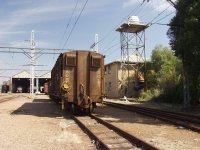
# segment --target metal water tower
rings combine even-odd
[[[121,59],[122,81],[120,82],[124,83],[122,85],[127,87],[126,92],[127,90],[127,95],[129,98],[130,94],[130,90],[133,90],[133,87],[129,86],[133,83],[134,87],[138,87],[139,86],[139,82],[144,82],[145,84],[145,75],[140,74],[143,72],[146,73],[140,69],[145,68],[146,59],[145,52],[145,29],[149,27],[149,25],[140,22],[138,17],[136,16],[132,16],[118,28],[117,27],[116,31],[120,32],[121,52]],[[140,81],[142,78],[143,75],[143,81]],[[134,75],[130,74],[134,72]],[[132,76],[134,76],[133,80]]]

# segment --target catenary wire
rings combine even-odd
[[[147,24],[152,25],[154,20],[161,16],[163,13],[169,9],[169,7],[171,7],[171,5],[170,5],[158,14],[158,15],[154,17],[150,22]],[[167,17],[174,13],[174,12],[173,12],[159,19],[160,19],[153,23],[156,23],[166,18]],[[112,49],[113,47],[116,46],[117,44],[114,45],[114,46],[112,46],[106,50]],[[108,55],[106,55],[108,57],[110,54],[112,54],[111,52],[112,52],[113,50],[112,51],[109,51],[110,53]],[[118,44],[120,44],[118,43]]]
[[[59,46],[60,47],[64,38],[66,34],[70,24],[73,16],[74,16],[75,11],[78,5],[79,0],[77,0],[73,10],[71,14],[69,21],[68,19],[67,25],[64,32],[60,41]]]
[[[158,20],[154,22],[152,22],[152,26],[154,24],[160,24],[157,22],[160,22],[162,20],[175,13],[174,11],[166,15]]]
[[[149,22],[148,25],[151,25],[153,21],[163,14],[166,10],[167,12],[167,8],[168,9],[172,6],[170,5],[162,11]]]
[[[102,43],[102,41],[103,41],[109,37],[109,36],[112,32],[113,31],[124,21],[124,18],[130,17],[131,14],[136,13],[136,12],[140,7],[141,9],[141,7],[144,3],[146,1],[141,2],[143,3],[139,3],[133,10],[132,9],[130,13],[127,13],[129,14],[125,16],[127,17],[123,17],[123,19],[119,22],[121,23],[119,23],[112,28],[108,33],[99,40],[96,44]]]
[[[85,8],[85,7],[87,4],[88,0],[86,0],[86,1],[83,7],[82,8],[82,9],[77,18],[68,36],[67,39],[64,44],[62,48],[63,49],[66,45],[75,27],[82,13]]]

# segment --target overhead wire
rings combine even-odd
[[[127,17],[131,17],[129,16],[133,13],[135,13],[135,15],[139,14],[145,6],[147,4],[143,2],[146,2],[144,1],[138,5],[127,15],[125,16]],[[103,50],[106,51],[104,50],[109,50],[113,48],[115,46],[120,44],[121,43],[117,43],[111,46],[107,49]],[[120,25],[124,20],[124,19],[120,22],[121,23],[116,26],[115,27],[114,29],[116,29],[116,27]],[[139,9],[136,8],[141,8]]]
[[[170,25],[168,24],[162,24],[157,22],[160,22],[162,20],[175,13],[174,11],[166,15],[158,20],[154,22],[152,22],[152,26],[153,24],[164,25]]]
[[[110,47],[111,43],[116,42],[117,39],[118,41],[118,35],[117,35],[107,43],[110,43],[106,45],[105,48],[101,48],[104,50],[102,52],[108,49],[106,48],[109,47]]]
[[[78,5],[79,0],[77,0],[72,12],[70,18],[67,23],[67,25],[64,32],[60,41],[59,46],[60,47],[64,38],[66,34],[72,19],[74,15],[76,9]]]
[[[170,5],[162,11],[150,21],[149,21],[148,25],[151,25],[153,21],[163,14],[166,10],[167,12],[167,8],[168,9],[172,6]]]
[[[107,60],[111,55],[112,57],[113,52],[119,50],[115,48],[116,49],[113,49],[110,51],[109,52],[106,56]]]
[[[144,2],[146,1],[144,1],[138,5],[127,15],[126,14],[126,18],[129,18],[132,13],[136,13],[134,14],[136,15],[141,12],[141,11],[145,6]],[[121,44],[120,43],[120,42],[115,43],[117,44],[112,45],[108,48],[103,50],[102,52],[103,52],[107,51],[107,53],[109,49],[109,53],[106,55],[106,59],[107,58],[112,55],[115,50],[116,52],[116,47],[114,50],[113,48]],[[121,22],[120,20],[120,23],[113,28],[104,38],[99,41],[100,42],[101,42],[108,37],[109,34],[115,29],[123,22],[124,22],[124,17]]]
[[[120,25],[121,25],[122,22],[124,22],[124,18],[130,17],[131,14],[136,13],[139,8],[143,5],[145,1],[143,1],[143,2],[138,4],[135,8],[130,11],[132,12],[127,13],[129,14],[125,16],[127,17],[123,17],[123,19],[116,25],[104,36],[96,43],[95,44],[103,43],[101,42],[108,38],[112,31],[114,30],[114,32],[116,28]]]
[[[156,16],[148,23],[147,24],[151,26],[152,25],[155,23],[157,23],[162,20],[174,13],[173,11],[172,13],[165,15],[167,16],[165,16],[161,18],[155,22],[152,22],[158,18],[166,11],[172,6],[170,5],[162,11]],[[143,5],[143,8],[142,7],[138,12],[138,13],[141,12],[142,9],[143,9],[145,5]],[[112,49],[113,47],[117,45],[117,44],[113,45],[108,49]],[[106,56],[110,56],[108,55],[113,53],[110,53]],[[142,5],[144,2],[143,0],[143,2]]]
[[[81,11],[78,16],[69,34],[62,48],[63,49],[66,45],[75,27],[80,17],[88,2],[88,0],[86,0],[85,4],[84,5],[81,10]]]

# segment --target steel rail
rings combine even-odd
[[[178,113],[172,112],[160,110],[151,108],[142,107],[132,106],[128,106],[133,108],[135,109],[142,110],[140,109],[145,109],[145,110],[150,112],[161,113],[167,117],[173,117],[173,118],[178,120],[183,121],[183,120],[188,122],[200,124],[200,118],[199,120],[198,116],[194,116],[187,114],[189,115]]]
[[[105,150],[109,150],[110,148],[101,140],[88,128],[87,128],[77,117],[73,116],[72,117],[75,121],[80,127],[84,132],[84,129],[87,133],[87,135],[88,133],[91,138],[92,139],[96,141],[96,143],[98,143],[99,148]]]
[[[98,117],[94,115],[90,114],[89,117],[92,117],[90,118],[94,119],[101,124],[114,131],[118,134],[120,135],[134,145],[143,149],[153,150],[157,150],[159,149],[146,142],[134,136],[119,128],[111,124],[106,121],[101,119]],[[103,149],[107,150],[111,149],[113,148],[108,147],[107,144],[106,144],[100,139],[87,127],[77,118],[77,117],[73,116],[72,117],[77,123],[81,128],[81,129],[86,131],[89,135],[90,137],[96,141],[97,141],[99,148],[105,150]]]
[[[110,102],[106,102],[106,103],[110,103],[118,105],[122,105],[124,106],[133,108],[139,110],[144,110],[152,112],[156,112],[161,113],[167,116],[167,115],[171,115],[169,116],[172,117],[182,121],[182,120],[187,121],[192,123],[196,123],[200,124],[200,116],[190,114],[177,112],[162,110],[153,108],[149,108],[140,106],[127,105],[123,104],[119,104]]]
[[[93,118],[102,124],[109,128],[113,130],[128,140],[133,144],[134,144],[139,147],[149,150],[158,150],[158,148],[154,147],[154,146],[142,140],[137,137],[132,135],[125,131],[117,127],[106,121],[101,119],[98,117],[94,115],[90,114],[90,117]]]
[[[167,114],[160,110],[157,110],[149,108],[146,109],[146,107],[128,106],[129,105],[119,104],[110,102],[106,102],[104,103],[110,106],[116,107],[127,110],[132,112],[136,112],[140,114],[141,114],[155,118],[177,125],[182,126],[184,127],[200,133],[200,128],[199,121],[191,118],[191,120],[184,118],[184,116],[182,116],[181,115],[179,119],[177,114],[175,115],[174,115],[175,113],[174,112],[170,114],[170,112],[167,112]],[[180,116],[180,112],[179,114]],[[196,117],[195,115],[194,117]]]

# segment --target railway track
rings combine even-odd
[[[105,121],[94,115],[90,114],[89,116],[72,116],[72,117],[75,121],[80,127],[80,128],[88,134],[93,141],[94,139],[97,149],[107,150],[114,149],[144,149],[153,150],[157,150],[159,149],[146,142],[132,135],[131,135],[125,131]]]
[[[200,116],[192,115],[184,113],[179,113],[167,111],[150,108],[143,107],[139,106],[139,107],[137,106],[122,104],[110,102],[105,101],[104,104],[115,107],[119,108],[133,112],[139,113],[144,115],[159,119],[164,121],[167,122],[180,126],[184,127],[193,131],[200,133]]]

